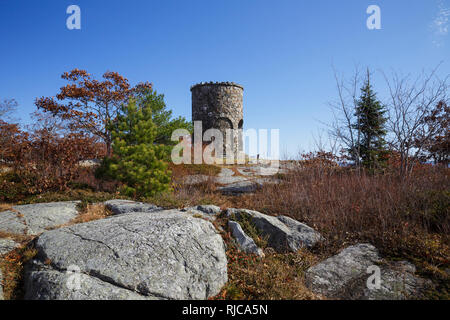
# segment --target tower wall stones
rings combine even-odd
[[[242,150],[242,140],[240,132],[237,130],[243,128],[243,86],[232,82],[210,82],[208,83],[200,83],[191,87],[192,97],[192,121],[202,121],[203,134],[207,130],[212,128],[220,130],[224,138],[224,156],[227,145],[227,129],[232,129],[232,135],[231,140],[233,144],[228,146],[236,159],[239,150]]]

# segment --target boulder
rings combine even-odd
[[[322,294],[326,296],[334,297],[340,294],[347,284],[365,274],[369,266],[374,265],[381,262],[381,258],[378,253],[375,247],[369,244],[359,244],[357,245],[348,247],[338,254],[308,269],[306,275],[306,280],[307,284],[314,292]]]
[[[209,221],[194,218],[190,215],[177,210],[164,210],[166,211],[142,212],[113,216],[106,219],[94,221],[46,232],[35,241],[35,247],[38,251],[36,259],[28,265],[25,275],[25,299],[133,299],[137,298],[148,299],[206,299],[219,293],[222,286],[227,282],[227,264],[224,242]],[[79,290],[74,290],[72,281],[67,286],[68,274],[72,269],[81,275]]]
[[[246,182],[247,180],[247,178],[240,176],[220,176],[214,178],[214,181],[219,184],[224,185],[236,184],[237,183]]]
[[[214,178],[207,175],[190,175],[183,177],[182,182],[187,185],[193,185],[198,184],[205,183],[209,180]]]
[[[213,221],[215,220],[217,215],[221,213],[221,211],[220,207],[213,205],[197,205],[199,206],[188,207],[181,210],[192,215],[197,215],[201,216],[206,219]]]
[[[257,183],[261,185],[269,185],[280,184],[281,180],[277,178],[273,177],[265,177],[263,178],[257,178],[250,181],[252,181]]]
[[[237,169],[239,173],[245,176],[252,176],[256,175],[256,174],[253,167],[238,167]]]
[[[306,275],[306,284],[313,292],[318,293],[330,298],[350,299],[359,300],[386,300],[415,298],[419,297],[424,289],[432,285],[430,282],[420,278],[415,275],[415,267],[407,262],[388,262],[383,260],[375,247],[369,244],[358,244],[342,250],[338,255],[331,257],[307,270]],[[375,274],[377,267],[380,272],[380,287],[369,286],[368,282],[372,283],[370,277]]]
[[[258,188],[262,187],[262,184],[255,182],[247,180],[244,181],[236,182],[228,184],[224,186],[217,188],[218,191],[220,191],[225,194],[230,194],[232,195],[246,193],[250,193],[255,192]]]
[[[234,175],[235,173],[234,171],[228,168],[222,168],[220,173],[216,176],[221,177],[229,177]]]
[[[25,234],[27,229],[25,223],[24,219],[16,212],[10,211],[3,211],[5,212],[0,212],[0,231],[7,233],[18,234]]]
[[[80,201],[72,201],[68,202],[61,202],[47,203],[33,204],[13,207],[13,209],[19,212],[24,218],[27,228],[27,234],[32,235],[36,235],[45,231],[50,228],[65,224],[76,218],[78,214],[77,205],[81,203]]]
[[[246,253],[255,254],[261,257],[264,257],[264,254],[261,248],[258,247],[252,238],[247,235],[243,230],[239,223],[238,223],[234,221],[229,221],[228,224],[233,236],[235,239],[240,249]]]
[[[316,244],[321,238],[319,233],[306,225],[287,217],[275,217],[266,215],[259,212],[243,209],[227,209],[227,216],[230,218],[235,218],[239,220],[247,217],[253,225],[261,232],[261,234],[268,237],[268,245],[279,252],[283,252],[288,251],[295,252],[304,247],[310,248]]]
[[[380,287],[370,289],[365,285],[354,288],[352,299],[377,300],[396,300],[419,299],[424,299],[424,295],[427,290],[434,290],[434,284],[429,280],[418,277],[415,273],[416,269],[414,265],[406,261],[400,261],[396,262],[389,262],[381,266],[381,280]]]
[[[81,201],[71,201],[67,202],[39,203],[36,204],[22,205],[12,207],[12,211],[0,212],[0,231],[17,234],[37,235],[51,228],[65,224],[77,217],[78,213],[77,206]]]
[[[105,206],[111,211],[113,215],[137,212],[150,212],[154,211],[163,210],[161,208],[156,206],[156,205],[139,202],[128,200],[114,199],[116,200],[110,200],[105,202]]]
[[[310,227],[305,224],[301,223],[298,221],[286,216],[278,216],[277,218],[291,230],[291,241],[294,243],[300,244],[309,248],[313,247],[317,242],[323,240],[323,237],[317,231]]]
[[[153,300],[152,297],[147,297],[127,289],[121,288],[95,277],[79,272],[76,267],[67,271],[56,271],[46,266],[41,262],[33,261],[31,268],[39,271],[31,272],[28,276],[25,287],[26,295],[26,299],[41,300]]]
[[[263,166],[259,167],[257,171],[256,171],[258,175],[263,176],[272,176],[278,174],[280,170],[279,164],[275,163],[273,165],[267,166]]]
[[[205,183],[209,181],[220,184],[225,185],[246,181],[246,178],[241,176],[237,176],[221,175],[219,173],[219,176],[197,175],[191,175],[185,176],[182,180],[184,184],[190,185],[199,184]]]
[[[280,172],[280,164],[273,163],[273,167],[270,165],[258,165],[242,167],[238,167],[237,169],[240,174],[247,176],[269,176],[274,175]]]
[[[193,208],[195,208],[195,209],[210,215],[217,215],[221,213],[221,208],[217,206],[213,205],[199,205]]]
[[[19,244],[14,241],[10,239],[4,238],[5,239],[0,239],[0,256],[4,255],[8,253],[18,247],[19,247]]]

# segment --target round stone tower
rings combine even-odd
[[[227,129],[232,129],[232,136],[231,140],[234,145],[228,146],[232,151],[236,160],[239,150],[242,150],[242,143],[239,129],[243,129],[243,92],[244,88],[240,85],[232,82],[212,82],[206,83],[202,82],[191,87],[192,97],[192,121],[202,121],[203,132],[211,128],[219,129],[222,133],[224,138],[224,155],[229,156],[225,154],[227,139]]]

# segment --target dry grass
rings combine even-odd
[[[290,173],[285,176],[282,183],[278,185],[268,185],[254,194],[237,197],[229,197],[224,205],[228,207],[248,208],[272,215],[288,215],[317,229],[327,240],[313,251],[318,257],[325,258],[336,253],[341,249],[357,242],[369,242],[376,246],[384,256],[390,259],[405,259],[415,263],[421,275],[431,278],[438,284],[437,298],[449,298],[450,280],[445,270],[450,267],[450,168],[430,168],[416,173],[408,179],[401,179],[395,175],[385,174],[381,175],[368,175],[340,169],[309,168]]]
[[[71,223],[72,224],[84,223],[87,222],[96,220],[103,219],[111,215],[111,212],[107,210],[107,209],[103,203],[97,203],[95,204],[87,204],[86,209],[82,210],[78,217],[74,219]]]
[[[281,185],[268,185],[254,194],[230,199],[233,206],[258,210],[273,215],[284,214],[315,227],[329,239],[327,245],[334,243],[339,247],[346,243],[358,241],[369,241],[383,248],[391,248],[401,246],[402,239],[406,240],[417,234],[426,235],[441,235],[443,242],[448,244],[450,229],[450,220],[449,211],[450,199],[449,170],[431,171],[424,175],[418,175],[407,180],[402,180],[394,176],[388,175],[371,176],[365,175],[360,176],[353,172],[343,172],[331,171],[326,173],[306,170],[293,173],[285,178]]]
[[[32,236],[16,234],[2,231],[0,231],[0,239],[4,238],[8,238],[13,240],[18,243],[24,244],[28,242],[33,238]]]
[[[229,167],[229,169],[230,169],[234,172],[234,176],[241,176],[245,177],[245,175],[244,175],[240,172],[239,171],[237,167]]]
[[[97,191],[93,191],[88,189],[82,189],[74,188],[76,189],[71,189],[61,192],[47,192],[29,197],[28,197],[21,201],[18,201],[17,204],[47,203],[50,202],[70,201],[79,200],[85,203],[91,203],[102,202],[113,199],[118,197],[118,193],[113,193]]]
[[[0,203],[0,212],[1,212],[5,211],[10,210],[12,209],[12,205],[7,203]]]
[[[192,185],[181,183],[173,183],[172,186],[173,192],[161,194],[141,200],[167,209],[189,207],[189,206],[213,204],[219,206],[228,202],[220,193],[216,191],[217,184],[215,183],[214,179],[211,175],[208,180],[202,183],[192,184]]]
[[[307,250],[302,250],[296,253],[280,254],[276,253],[269,248],[265,248],[265,258],[260,258],[255,255],[246,254],[238,250],[231,236],[227,226],[226,219],[223,217],[214,223],[221,226],[224,231],[222,235],[227,246],[228,272],[228,282],[218,295],[213,299],[242,300],[282,300],[286,299],[293,300],[302,300],[321,299],[321,297],[311,292],[304,284],[304,274],[307,269],[317,262],[317,258]]]
[[[185,164],[175,165],[171,163],[169,168],[172,173],[172,177],[174,180],[178,180],[178,178],[183,177],[187,175],[202,175],[215,176],[222,171],[220,167],[213,165],[201,164],[195,165],[197,164]]]
[[[60,225],[52,227],[46,228],[47,231],[61,228],[77,224],[103,219],[111,215],[111,212],[107,209],[103,203],[88,204],[84,203],[86,204],[82,204],[82,208],[81,208],[80,212],[76,218],[65,224]]]
[[[0,260],[0,268],[3,274],[3,280],[2,282],[3,286],[4,300],[15,300],[23,298],[24,276],[24,265],[33,258],[37,254],[37,250],[31,247],[27,244],[25,244],[20,247],[10,252],[2,258]]]
[[[394,260],[403,259],[409,260],[417,266],[420,275],[432,279],[437,285],[437,290],[429,294],[430,299],[449,299],[450,280],[446,269],[450,268],[450,168],[425,167],[417,171],[407,179],[400,178],[394,173],[370,175],[336,167],[317,165],[284,174],[280,185],[267,185],[253,194],[237,196],[225,196],[216,191],[216,186],[209,182],[192,186],[178,185],[173,194],[165,197],[168,207],[181,207],[202,204],[214,204],[224,208],[234,207],[252,209],[271,215],[286,215],[314,227],[327,239],[313,250],[313,254],[308,256],[303,253],[283,255],[269,254],[263,260],[247,256],[233,249],[228,249],[230,282],[218,298],[237,299],[305,299],[316,298],[304,287],[302,279],[306,266],[305,261],[319,261],[337,253],[342,249],[355,243],[368,242],[376,246],[384,257]],[[296,269],[297,265],[304,265],[303,269]],[[296,278],[293,282],[287,280]]]

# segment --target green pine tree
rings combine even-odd
[[[192,123],[188,121],[183,117],[172,118],[172,111],[167,109],[164,99],[164,94],[159,94],[151,88],[145,87],[136,91],[134,96],[137,104],[140,108],[147,107],[152,110],[152,119],[157,128],[157,131],[154,142],[168,147],[169,155],[171,149],[169,146],[174,146],[177,142],[171,141],[172,132],[177,129],[186,129],[191,132],[193,131]]]
[[[359,154],[360,160],[362,166],[372,171],[385,167],[387,159],[387,153],[385,137],[387,132],[385,125],[387,120],[385,116],[386,109],[377,98],[375,93],[373,92],[370,80],[370,74],[368,70],[366,82],[360,92],[362,92],[355,111],[355,115],[358,122],[353,124],[353,128],[359,131],[360,140],[355,147],[356,150],[351,151],[355,155]]]
[[[164,160],[166,156],[165,146],[155,143],[159,129],[153,120],[152,108],[148,105],[138,106],[135,100],[130,100],[127,105],[122,106],[121,113],[111,127],[113,142],[113,158],[107,161],[108,169],[108,175],[123,183],[123,193],[129,196],[136,197],[149,197],[170,189],[170,176],[171,172],[168,169],[168,165]]]

